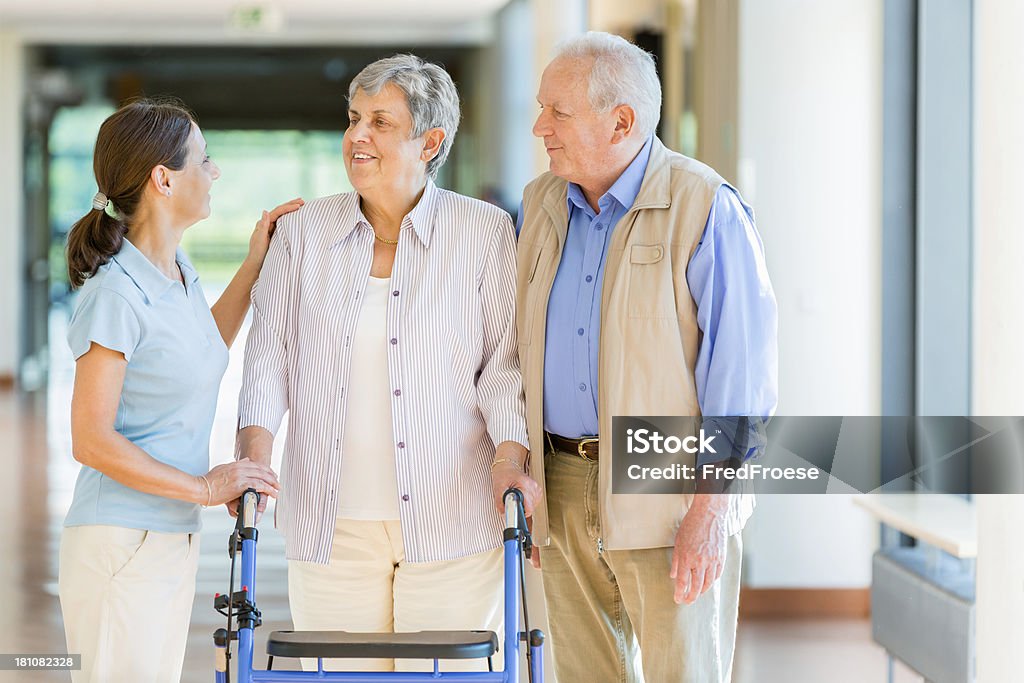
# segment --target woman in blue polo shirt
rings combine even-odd
[[[99,189],[90,212],[74,225],[68,238],[67,257],[71,285],[82,288],[67,336],[77,364],[72,407],[73,455],[82,465],[61,541],[59,589],[69,652],[82,654],[82,670],[73,673],[73,681],[179,681],[195,585],[201,507],[225,503],[251,487],[268,496],[276,496],[279,481],[269,467],[245,460],[209,468],[209,441],[219,385],[228,361],[228,350],[248,309],[250,289],[258,276],[277,217],[302,205],[299,199],[262,215],[251,238],[248,256],[212,310],[207,304],[195,270],[179,246],[184,230],[210,215],[210,188],[221,172],[206,153],[204,138],[189,111],[175,104],[139,100],[118,110],[102,124],[95,149],[94,170]]]

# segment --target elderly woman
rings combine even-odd
[[[344,165],[355,191],[319,199],[281,220],[253,297],[254,323],[247,344],[240,408],[239,455],[269,465],[273,438],[286,412],[290,413],[276,521],[286,534],[290,603],[295,629],[397,632],[431,629],[501,629],[501,519],[495,504],[504,486],[515,481],[524,487],[529,507],[540,489],[522,474],[528,451],[514,321],[514,231],[508,214],[488,204],[435,187],[433,180],[449,153],[459,121],[459,97],[444,69],[406,54],[371,63],[356,76],[349,88],[349,123],[343,142]],[[419,667],[422,662],[362,661],[352,668],[378,670]]]

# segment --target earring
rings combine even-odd
[[[169,189],[166,193],[166,196],[170,197],[171,196],[171,192]]]

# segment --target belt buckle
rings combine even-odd
[[[600,438],[592,437],[587,438],[581,438],[577,444],[577,451],[579,456],[583,459],[589,462],[597,462],[597,458],[592,458],[587,455],[585,450],[585,446],[590,443],[598,443]]]

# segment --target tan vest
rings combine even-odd
[[[641,188],[634,203],[615,228],[607,251],[602,295],[599,364],[599,428],[602,436],[599,475],[599,515],[605,549],[628,549],[673,546],[675,532],[692,499],[692,495],[612,494],[610,461],[615,457],[611,447],[612,416],[698,416],[700,412],[695,389],[694,371],[701,335],[696,318],[697,308],[686,283],[686,268],[701,238],[714,197],[724,180],[706,165],[671,151],[655,138]],[[548,301],[568,229],[567,181],[545,172],[524,189],[522,226],[517,249],[517,332],[527,405],[527,423],[531,447],[530,474],[544,485],[543,388],[544,352]],[[728,535],[740,531],[754,506],[753,495],[732,495],[725,522]],[[534,534],[539,545],[548,543],[546,498],[534,513]]]

